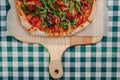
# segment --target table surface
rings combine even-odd
[[[101,42],[98,43],[93,45],[81,46],[75,46],[70,48],[66,50],[62,58],[64,73],[63,77],[60,80],[108,80],[120,80],[120,0],[107,0],[108,13],[109,17],[109,29],[108,36],[103,38]],[[49,54],[48,52],[42,45],[34,44],[23,43],[17,40],[11,36],[6,36],[7,27],[6,24],[6,18],[7,13],[10,8],[8,1],[9,0],[0,0],[0,80],[4,79],[5,80],[31,80],[35,79],[36,80],[47,80],[52,79],[49,75],[48,70],[49,60]]]

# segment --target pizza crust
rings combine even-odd
[[[23,25],[26,30],[27,28],[27,30],[31,28],[32,26],[27,22],[26,18],[20,15],[19,15],[21,23],[21,25]]]
[[[91,14],[88,18],[89,21],[92,21],[96,12],[97,7],[98,3],[98,0],[94,0],[94,5],[93,5]]]

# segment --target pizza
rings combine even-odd
[[[97,4],[97,0],[16,0],[17,11],[20,19],[21,24],[29,33],[33,35],[44,36],[69,36],[81,31],[82,30],[89,24],[92,22],[95,12],[95,11]]]

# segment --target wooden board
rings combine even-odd
[[[93,44],[99,42],[100,40],[101,42],[102,36],[92,37],[88,36],[90,37],[63,37],[59,38],[61,37],[57,38],[59,37],[53,38],[54,37],[50,38],[44,37],[39,37],[35,36],[27,35],[27,37],[14,36],[15,38],[23,42],[32,43],[40,44],[42,45],[49,51],[50,55],[50,61],[49,68],[49,72],[51,76],[51,77],[57,79],[55,78],[60,78],[63,74],[62,62],[61,58],[62,60],[62,56],[65,50],[70,47],[72,46],[79,45]]]
[[[51,77],[55,78],[59,78],[63,75],[62,60],[61,61],[62,57],[62,56],[65,50],[70,47],[73,46],[78,45],[82,45],[93,44],[98,42],[101,41],[102,37],[103,36],[99,36],[93,37],[92,36],[86,37],[88,36],[84,37],[53,37],[55,38],[51,37],[41,37],[33,36],[27,33],[20,25],[21,25],[18,17],[16,12],[15,5],[13,0],[9,0],[9,1],[11,5],[11,9],[8,14],[7,21],[8,30],[10,30],[11,28],[12,36],[13,36],[17,39],[23,42],[32,43],[40,44],[47,48],[50,54],[50,61],[49,68],[49,72],[51,76]],[[103,27],[103,22],[102,24],[103,16],[102,9],[104,9],[103,4],[104,0],[98,0],[101,1],[101,7],[102,6],[100,10],[102,10],[98,13],[102,12],[100,13],[102,14],[96,17],[100,19],[95,20],[98,22],[95,22],[97,28]],[[98,31],[97,31],[94,29],[92,30],[97,32],[94,33],[100,32],[99,31],[99,28],[98,30]],[[15,21],[16,21],[15,24],[14,21]],[[12,24],[10,23],[14,23],[14,24]]]

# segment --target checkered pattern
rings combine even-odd
[[[64,74],[61,80],[120,80],[120,0],[108,0],[107,4],[109,12],[109,31],[108,36],[103,38],[102,42],[92,45],[82,46],[78,46],[72,47],[66,50],[63,56],[62,60],[63,62]],[[49,54],[47,50],[42,46],[37,44],[33,44],[23,43],[16,40],[15,38],[11,37],[7,37],[6,34],[7,29],[6,22],[6,17],[7,13],[10,8],[8,1],[9,0],[0,0],[0,80],[34,80],[47,80],[51,79],[48,72],[49,56]]]

